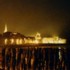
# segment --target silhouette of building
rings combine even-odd
[[[5,26],[4,33],[2,34],[0,34],[0,45],[17,45],[30,44],[36,44],[41,43],[45,44],[46,42],[46,44],[53,43],[55,44],[60,43],[66,43],[66,40],[64,39],[62,39],[58,37],[48,37],[42,38],[40,33],[36,32],[38,33],[33,37],[29,36],[25,36],[17,32],[12,32],[8,31],[7,24],[5,24]]]

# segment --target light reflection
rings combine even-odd
[[[62,57],[61,52],[61,47],[57,48],[59,49],[59,59],[61,62]]]

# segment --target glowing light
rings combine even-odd
[[[23,40],[21,38],[20,40],[20,44],[23,44]]]
[[[38,44],[40,42],[37,40],[35,40],[34,43]]]
[[[28,61],[27,63],[28,60],[26,56],[25,58],[25,62],[27,65]]]
[[[12,37],[11,42],[11,44],[14,44],[14,39]]]
[[[66,43],[66,39],[62,39],[58,37],[47,37],[49,38],[44,38],[42,39],[42,43],[51,43],[58,44],[62,44]]]
[[[33,43],[33,41],[31,40],[29,40],[28,43]]]
[[[24,38],[24,42],[27,43],[34,43],[32,39],[28,38],[29,39]]]
[[[19,39],[16,39],[16,44],[19,45],[20,44]]]
[[[17,33],[15,32],[12,34],[17,35]]]
[[[57,48],[59,49],[59,57],[60,61],[62,59],[61,50],[60,52],[61,48],[62,47]]]
[[[5,39],[5,45],[9,44],[8,43],[8,39]]]
[[[5,44],[15,44],[19,45],[28,44],[40,44],[38,43],[47,44],[65,44],[66,43],[66,39],[59,38],[58,36],[52,37],[46,37],[42,38],[40,34],[41,33],[37,33],[35,37],[33,38],[35,39],[29,38],[31,37],[27,38],[25,37],[24,39],[20,38],[15,39],[13,38],[9,39],[5,39]],[[16,34],[16,33],[15,32],[15,34]]]
[[[4,32],[7,32],[7,25],[5,23],[5,27]]]
[[[54,39],[52,38],[43,38],[42,41],[42,43],[54,43]]]
[[[61,39],[60,38],[59,43],[66,43],[66,40],[65,39]]]
[[[24,43],[28,43],[28,41],[25,37],[24,39]]]
[[[47,38],[43,38],[42,41],[42,43],[48,43]]]
[[[41,34],[37,32],[37,33],[35,37],[36,40],[40,40],[41,38]]]
[[[31,58],[31,66],[33,66],[34,62],[34,58]]]

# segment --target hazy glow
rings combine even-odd
[[[6,40],[4,41],[6,46],[8,43],[8,39],[4,39]]]
[[[28,60],[26,56],[25,59],[25,63],[28,64],[27,60],[28,62]]]
[[[60,44],[66,43],[66,39],[62,39],[58,37],[53,37],[49,38],[44,38],[42,39],[42,43],[49,43]]]
[[[16,35],[18,33],[15,32],[12,34]]]
[[[62,59],[61,50],[60,52],[61,48],[60,46],[59,48],[59,57],[60,61]]]
[[[40,40],[41,38],[41,34],[37,32],[37,33],[35,37],[36,40]]]
[[[12,37],[11,42],[11,44],[14,44],[14,39]]]
[[[9,31],[7,29],[7,24],[5,24],[5,27],[4,32],[5,32]]]
[[[18,45],[29,44],[40,44],[38,43],[45,44],[65,44],[66,43],[66,39],[59,38],[58,36],[52,37],[43,37],[45,38],[41,37],[41,35],[42,34],[38,33],[33,37],[35,38],[29,38],[31,37],[27,38],[25,37],[24,39],[20,38],[15,39],[13,38],[9,39],[5,39],[5,44],[14,44]]]
[[[16,44],[19,45],[20,44],[19,39],[16,39]]]
[[[5,3],[6,0],[0,0],[0,19],[1,17],[0,24],[0,33],[4,32],[3,31],[3,27],[6,22],[8,25],[9,31],[19,32],[23,34],[30,35],[31,35],[36,32],[39,31],[45,36],[46,36],[46,34],[52,35],[50,34],[56,34],[58,35],[62,33],[63,35],[61,36],[64,36],[65,33],[66,35],[65,31],[68,31],[66,32],[70,31],[70,23],[69,25],[70,21],[70,13],[69,8],[70,10],[69,4],[70,6],[69,2],[66,2],[69,0],[65,0],[63,3],[61,0],[60,1],[54,0],[53,2],[49,0],[15,0],[17,1],[13,0],[7,0],[7,3],[6,1]],[[66,17],[68,18],[65,18]]]
[[[19,42],[21,43],[19,44],[23,44],[23,40],[21,38]]]
[[[34,58],[31,58],[31,66],[33,66],[34,62]]]
[[[24,43],[27,43],[28,42],[26,38],[24,38]]]
[[[32,43],[37,43],[35,44],[41,43],[37,40],[36,40]]]
[[[33,41],[31,40],[29,40],[28,43],[33,43]]]

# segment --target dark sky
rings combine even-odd
[[[45,36],[49,35],[53,36],[54,35],[68,35],[66,34],[70,32],[70,10],[69,12],[70,8],[70,2],[67,0],[0,0],[0,33],[2,33],[4,29],[4,25],[7,24],[8,26],[8,30],[11,31],[15,32],[19,32],[25,35],[33,35],[37,32],[43,33],[41,34]]]

